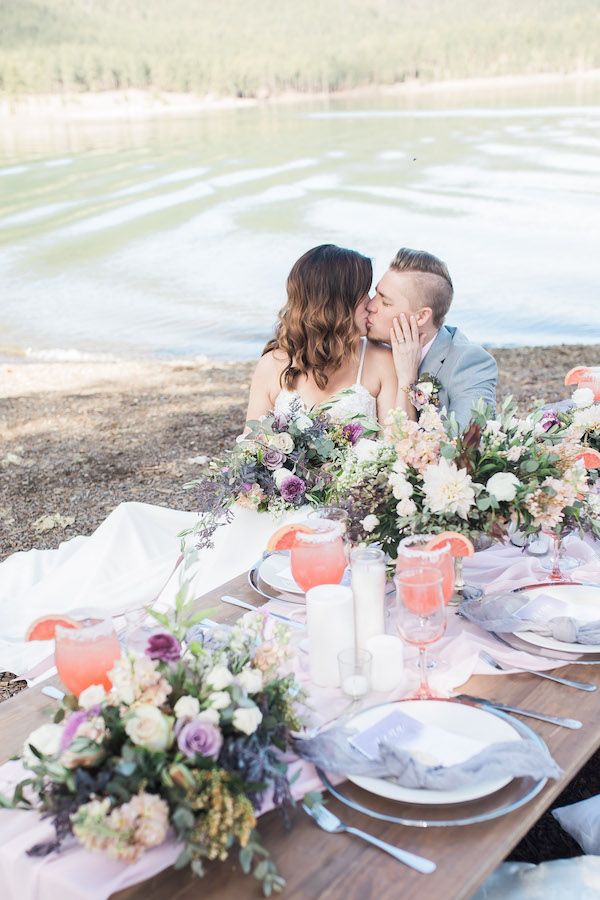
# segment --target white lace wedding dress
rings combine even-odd
[[[161,591],[161,604],[172,604],[179,582],[179,571],[172,573],[181,551],[179,533],[194,526],[199,514],[134,502],[125,502],[116,507],[92,535],[75,537],[63,543],[55,550],[33,550],[15,553],[0,564],[0,668],[22,675],[51,652],[51,644],[44,642],[24,643],[24,634],[33,620],[48,613],[62,613],[81,606],[99,607],[113,614],[148,603]],[[194,596],[199,596],[248,569],[261,555],[271,534],[283,521],[302,519],[306,511],[297,509],[276,522],[269,514],[236,507],[233,522],[216,530],[213,549],[200,551],[193,582]],[[341,422],[360,414],[376,419],[376,401],[361,383],[366,342],[364,338],[356,382],[350,389],[330,398],[329,414]],[[307,411],[299,393],[281,390],[274,407],[278,414]]]

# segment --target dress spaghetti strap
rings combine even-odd
[[[361,337],[361,341],[362,345],[358,371],[357,378],[355,384],[361,384],[361,380],[366,350],[367,344],[367,337]]]

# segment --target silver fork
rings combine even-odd
[[[436,869],[436,864],[432,861],[396,847],[383,841],[368,833],[346,825],[329,810],[320,804],[310,807],[303,803],[303,809],[321,828],[329,833],[348,833],[358,837],[386,852],[397,860],[423,874],[433,873]]]
[[[572,680],[549,674],[545,672],[535,671],[501,663],[485,651],[481,650],[479,655],[484,661],[498,670],[503,671],[508,668],[518,668],[519,672],[524,672],[573,688],[589,692],[597,690],[597,685],[589,683]]]

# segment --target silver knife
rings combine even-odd
[[[224,595],[220,598],[222,602],[244,609],[251,611],[258,611],[262,609],[262,607],[257,607],[247,602],[228,595]],[[282,614],[270,611],[268,609],[264,611],[270,616],[280,620],[293,627],[301,629],[305,629],[305,625]]]
[[[516,714],[546,722],[570,729],[576,730],[582,728],[582,722],[575,719],[554,716],[520,707],[500,703],[494,700],[463,694],[459,694],[456,699],[463,700],[482,705],[491,707],[502,711]]]

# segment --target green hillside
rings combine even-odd
[[[429,80],[551,71],[569,71],[600,67],[600,5],[597,0],[299,0],[51,0],[0,0],[0,91],[11,94],[70,91],[90,91],[134,87],[224,95],[261,96],[288,91],[333,91],[361,85],[394,83],[414,78]]]

